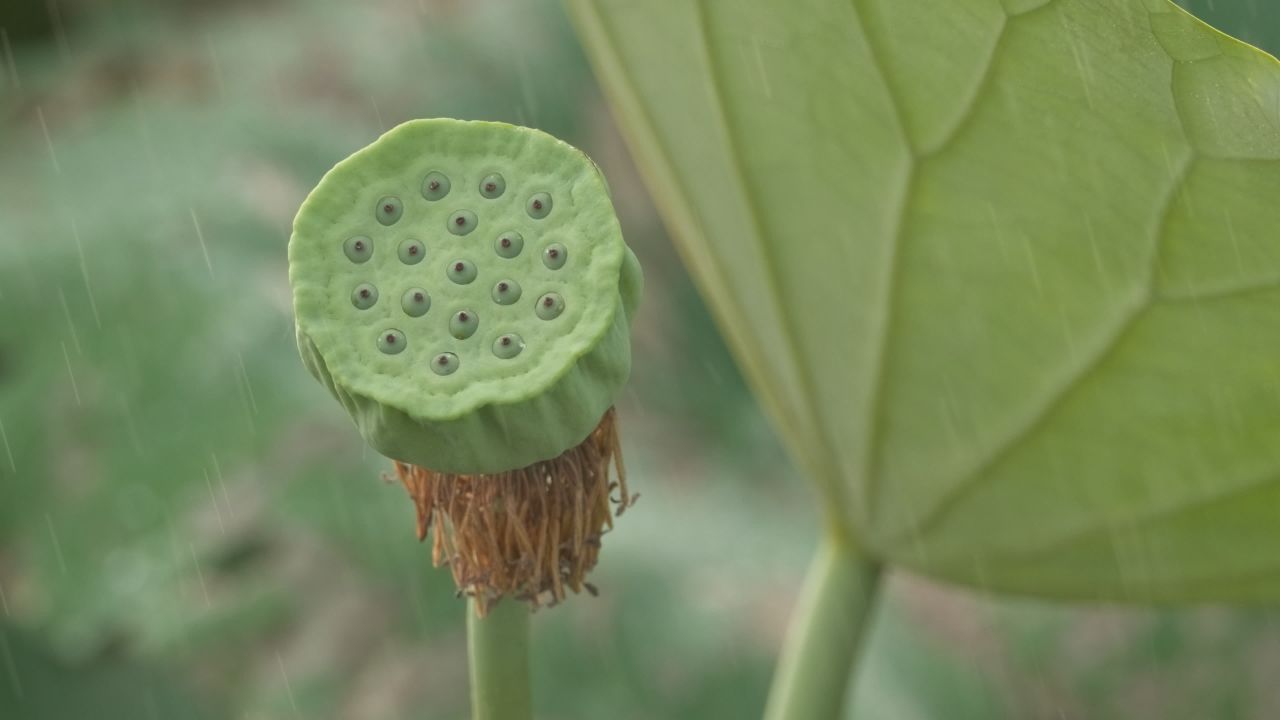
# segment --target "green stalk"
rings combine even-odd
[[[530,720],[532,716],[529,664],[529,639],[530,611],[524,604],[508,600],[491,606],[485,618],[476,617],[474,602],[467,602],[467,632],[472,713],[473,720]]]
[[[828,532],[820,542],[808,572],[797,607],[792,617],[765,711],[765,720],[832,720],[842,717],[848,686],[855,672],[879,585],[880,567],[864,555],[842,534]]]

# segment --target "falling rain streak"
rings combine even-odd
[[[53,34],[61,57],[64,62],[71,62],[71,48],[60,8],[57,0],[46,0],[47,14],[53,27]]]
[[[67,575],[67,567],[61,544],[51,516],[46,512],[45,517],[46,524],[58,565],[63,575]]]
[[[210,455],[214,470],[215,477],[216,477],[224,500],[228,515],[234,518],[235,516],[232,505],[227,486],[218,456],[215,452],[211,452]]]
[[[209,473],[206,468],[203,472],[210,498],[211,503],[215,511],[220,529],[223,535],[227,535],[227,528],[223,517],[222,510]]]
[[[253,388],[248,376],[243,356],[237,350],[237,365],[234,371],[237,377],[237,384],[242,405],[244,409],[246,422],[251,433],[257,433],[255,417],[258,413],[258,408]]]
[[[1253,360],[1231,350],[1227,306],[1267,313],[1269,294],[1220,300],[1214,289],[1263,288],[1280,258],[1259,236],[1244,180],[1216,196],[1198,190],[1250,163],[1235,152],[1203,153],[1183,172],[1188,142],[1247,113],[1270,128],[1280,113],[1269,64],[1239,85],[1258,105],[1173,97],[1196,123],[1161,117],[1171,78],[1185,85],[1227,59],[1169,63],[1148,30],[1151,1],[936,3],[932,15],[902,4],[833,0],[829,18],[786,12],[765,28],[730,0],[702,0],[661,19],[628,0],[573,0],[599,38],[574,37],[559,3],[498,0],[501,11],[459,12],[436,0],[271,4],[271,13],[226,0],[200,3],[200,13],[149,12],[154,4],[35,0],[36,30],[0,18],[0,146],[0,639],[0,719],[62,716],[50,704],[110,717],[431,716],[466,710],[466,661],[448,573],[429,575],[430,550],[412,542],[403,488],[376,481],[387,461],[359,439],[298,362],[287,294],[286,247],[303,191],[346,150],[415,115],[481,117],[573,132],[606,173],[638,254],[655,259],[635,344],[635,374],[617,401],[622,421],[636,431],[636,479],[655,492],[624,532],[611,534],[605,602],[576,601],[540,619],[539,707],[555,709],[582,690],[582,650],[628,651],[638,677],[681,675],[680,708],[664,705],[664,693],[624,693],[613,715],[758,717],[764,675],[789,607],[818,523],[790,464],[751,396],[789,356],[785,340],[767,341],[746,385],[649,205],[643,178],[692,236],[743,232],[713,255],[679,237],[747,309],[751,324],[732,330],[734,351],[753,348],[776,310],[756,286],[754,237],[737,204],[718,223],[716,197],[734,195],[741,172],[764,228],[828,227],[779,254],[791,284],[838,310],[824,325],[822,302],[783,313],[811,379],[818,426],[865,407],[861,368],[878,338],[858,346],[847,317],[882,307],[863,300],[862,283],[879,288],[880,219],[894,210],[896,176],[880,166],[902,136],[919,157],[903,203],[896,303],[885,318],[881,408],[815,438],[884,422],[871,475],[907,500],[881,493],[882,523],[902,530],[875,549],[926,566],[951,562],[953,517],[930,521],[931,484],[969,474],[991,447],[1014,447],[964,504],[994,506],[1034,458],[1050,492],[1009,499],[981,542],[996,545],[1006,522],[1048,533],[1023,510],[1037,502],[1106,504],[1099,445],[1072,457],[1072,428],[1121,425],[1130,409],[1084,413],[1115,376],[1150,385],[1221,355],[1224,373],[1187,378],[1184,390],[1207,398],[1202,433],[1220,446],[1162,473],[1130,447],[1132,500],[1169,497],[1181,482],[1208,498],[1258,439],[1256,410],[1280,407],[1280,397],[1232,384]],[[1268,612],[1047,608],[895,576],[892,611],[876,622],[872,671],[884,670],[886,638],[950,671],[943,682],[895,676],[857,703],[945,716],[1030,716],[1134,716],[1098,700],[1156,704],[1193,717],[1216,717],[1193,697],[1202,692],[1241,716],[1277,717],[1268,680],[1249,666],[1280,640]],[[454,380],[496,354],[507,309],[535,314],[538,332],[592,307],[541,282],[590,259],[576,247],[558,272],[542,259],[548,242],[523,205],[531,191],[508,171],[506,193],[483,195],[485,167],[434,199],[417,183],[400,190],[405,219],[438,219],[430,235],[386,231],[364,269],[383,296],[362,318],[386,311],[417,354],[421,329],[468,307],[482,318]],[[1138,207],[1168,180],[1177,222],[1213,230],[1213,260],[1188,237],[1168,232],[1155,266],[1159,302],[1117,349],[1110,313],[1141,301]],[[1178,551],[1122,527],[1143,519],[1133,508],[1108,508],[1092,557],[1138,589],[1144,576],[1179,572]],[[438,282],[455,256],[482,267],[462,303],[381,277],[411,235],[421,276]],[[1250,24],[1247,39],[1280,43],[1280,0],[1182,0]],[[690,628],[705,611],[722,611],[729,631],[757,630],[728,683],[714,673],[720,647]],[[1069,697],[1095,663],[1074,640],[1093,638],[1136,665],[1108,665],[1108,688]],[[519,223],[480,225],[467,237],[443,232],[451,212],[513,203]],[[1123,43],[1082,23],[1129,5],[1147,43]],[[1000,558],[977,551],[954,562],[975,586],[997,584]],[[861,440],[818,457],[849,472],[848,495],[862,482]],[[1022,364],[1047,387],[1082,388],[1057,406],[1018,386]],[[1141,356],[1143,338],[1183,315],[1174,343]],[[739,165],[726,171],[714,113],[719,99]],[[599,662],[597,691],[629,683],[610,662]],[[705,53],[681,15],[706,8]],[[859,270],[829,294],[818,285],[845,263]],[[902,103],[898,128],[878,104],[883,86]],[[1061,215],[1029,199],[1049,187],[1064,197]],[[581,54],[615,45],[595,79]],[[619,649],[616,634],[640,626],[662,629]],[[1156,423],[1131,428],[1137,440],[1165,441]],[[1004,305],[986,304],[988,284],[1008,283]],[[1156,88],[1128,75],[1155,66],[1163,73]],[[1205,556],[1231,543],[1234,530],[1209,539]],[[1009,663],[1030,637],[1038,656]],[[955,24],[927,23],[963,4]],[[1113,112],[1138,97],[1132,119]],[[837,23],[861,11],[865,28]],[[1127,182],[1130,158],[1146,173]],[[448,347],[423,349],[424,366]],[[1197,644],[1202,618],[1213,642]],[[1096,151],[1113,134],[1117,152]],[[984,708],[958,707],[971,694]]]
[[[21,89],[21,84],[13,54],[8,34],[6,29],[0,27],[0,43],[3,47],[4,58],[6,63],[9,80],[15,91]]]
[[[210,277],[213,278],[213,270],[211,260],[198,217],[194,208],[189,208],[190,215],[203,256]]]
[[[64,357],[70,383],[77,406],[82,406],[81,397],[69,354],[65,342],[60,343]]]
[[[295,715],[298,715],[299,711],[291,683],[282,658],[278,650],[275,654],[279,670],[285,686],[286,692],[290,702],[291,707]]]
[[[0,441],[3,445],[10,468],[15,474],[17,471],[17,467],[5,428],[3,421],[0,419]]]
[[[73,238],[77,251],[80,271],[96,327],[101,330],[102,325],[94,292],[91,283],[82,241],[77,222],[74,218],[70,220]]]
[[[52,164],[54,170],[56,174],[61,174],[61,168],[54,146],[42,107],[37,106],[36,111],[38,119]]]
[[[129,435],[131,443],[139,457],[145,457],[146,453],[139,435],[131,405],[126,394],[121,393],[120,398],[121,406]]]
[[[24,698],[24,690],[18,673],[18,669],[14,660],[8,641],[7,634],[0,628],[0,649],[3,653],[5,665],[6,673],[9,679],[10,686],[15,696],[19,699]]]
[[[188,543],[188,547],[193,567],[195,570],[206,608],[211,608],[212,604],[210,595],[196,550],[193,544]]]
[[[74,347],[77,355],[83,354],[75,324],[63,289],[60,284],[57,288],[60,304],[64,314],[72,341]]]

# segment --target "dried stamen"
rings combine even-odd
[[[394,469],[416,505],[418,539],[431,535],[433,564],[449,566],[460,593],[475,598],[478,613],[484,615],[493,603],[507,596],[538,606],[555,604],[565,599],[567,591],[597,593],[584,577],[597,563],[603,534],[612,528],[614,515],[621,515],[636,499],[628,494],[618,437],[615,411],[610,407],[595,430],[580,444],[555,458],[518,470],[496,474],[460,475],[441,473],[397,461]],[[609,480],[611,465],[617,480]]]

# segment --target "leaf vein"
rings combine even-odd
[[[1260,281],[1203,290],[1191,290],[1172,293],[1162,293],[1157,295],[1153,301],[1160,304],[1169,305],[1217,301],[1280,290],[1280,277],[1271,277]]]
[[[885,401],[886,369],[890,350],[895,298],[899,282],[901,245],[904,241],[906,223],[916,176],[917,159],[903,117],[903,106],[889,80],[879,53],[867,29],[864,12],[859,5],[859,0],[850,0],[850,6],[859,31],[867,48],[871,67],[881,80],[907,153],[907,163],[895,215],[895,222],[885,261],[885,287],[880,299],[878,335],[870,381],[871,394],[867,409],[866,436],[863,452],[863,507],[868,519],[876,513],[880,494],[881,428],[880,414]]]
[[[935,145],[922,151],[922,157],[934,156],[946,149],[959,135],[972,117],[974,117],[983,97],[993,78],[995,63],[1009,30],[1011,21],[1019,16],[1010,16],[1006,14],[1002,16],[1000,27],[992,42],[981,73],[968,96],[964,100],[959,113],[949,128]]]
[[[1121,520],[1108,522],[1101,519],[1097,521],[1029,546],[1011,547],[997,555],[1009,558],[1028,559],[1051,554],[1066,547],[1085,542],[1094,537],[1113,535],[1119,531],[1135,530],[1149,523],[1169,519],[1198,510],[1208,505],[1227,502],[1257,492],[1261,492],[1280,481],[1280,474],[1270,473],[1262,477],[1220,491],[1204,493],[1135,513]]]
[[[962,500],[974,493],[993,477],[991,471],[1035,435],[1067,401],[1073,392],[1102,368],[1143,316],[1157,301],[1153,293],[1163,238],[1176,200],[1194,164],[1192,153],[1183,157],[1165,194],[1153,231],[1147,275],[1136,302],[1114,321],[1111,329],[1097,349],[1086,358],[1047,394],[1026,420],[1013,429],[1009,436],[938,499],[921,517],[917,525],[908,530],[917,535],[934,531]],[[893,538],[894,544],[904,538]]]
[[[714,104],[715,113],[726,145],[727,157],[747,208],[752,238],[761,257],[766,291],[782,322],[781,332],[785,340],[783,349],[803,395],[803,421],[811,426],[797,435],[800,442],[805,442],[804,438],[816,438],[820,449],[820,485],[831,498],[831,507],[843,507],[844,485],[836,468],[832,444],[828,438],[826,424],[812,414],[818,406],[814,383],[808,367],[799,356],[799,345],[793,329],[796,324],[791,317],[792,304],[784,302],[776,258],[772,257],[771,245],[765,241],[764,226],[760,216],[760,204],[745,172],[740,156],[739,147],[725,104],[720,70],[713,50],[707,17],[706,0],[702,0],[696,4],[699,38]],[[831,518],[843,518],[841,513],[827,512]]]

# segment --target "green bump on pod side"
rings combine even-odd
[[[624,242],[603,177],[585,154],[540,131],[501,123],[432,119],[406,122],[336,165],[307,197],[294,221],[288,254],[298,343],[305,366],[341,402],[370,446],[392,458],[440,472],[460,474],[505,472],[553,458],[586,440],[630,375],[630,324],[643,287],[639,264]],[[464,273],[425,271],[407,251],[406,238],[419,239],[437,260],[465,258]],[[514,242],[502,247],[502,235],[539,248],[558,242],[573,259],[559,268],[548,267],[541,252],[521,253]],[[496,287],[523,288],[525,298],[557,297],[554,320],[530,301],[511,301]],[[377,302],[363,309],[354,303],[351,290],[365,284],[403,302]],[[484,312],[478,331],[460,332],[452,319],[471,307]],[[440,313],[406,300],[419,290]],[[469,231],[477,226],[503,232],[477,240]]]

